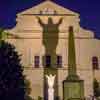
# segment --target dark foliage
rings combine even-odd
[[[24,76],[22,75],[23,71],[20,63],[20,59],[18,53],[16,51],[14,46],[6,42],[2,41],[0,41],[0,100],[24,100],[25,90]]]
[[[94,85],[93,83],[94,87],[94,95],[95,97],[99,97],[100,95],[100,87],[99,83],[95,78],[94,81]]]

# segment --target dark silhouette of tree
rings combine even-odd
[[[0,40],[4,40],[8,38],[9,37],[18,38],[22,38],[17,35],[13,34],[12,34],[8,32],[1,28],[0,29]]]
[[[0,28],[0,40],[5,40],[9,34],[9,33],[4,31],[4,29]]]
[[[25,100],[25,85],[24,78],[25,78],[23,74],[22,75],[23,71],[20,61],[20,58],[14,46],[8,43],[3,41],[2,39],[0,42],[0,100]]]
[[[100,87],[99,83],[95,78],[94,80],[93,86],[94,90],[94,95],[95,97],[99,97],[100,95]]]

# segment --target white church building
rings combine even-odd
[[[58,84],[58,95],[61,100],[63,99],[63,82],[66,78],[68,74],[68,30],[69,26],[73,26],[74,35],[75,43],[76,58],[77,74],[79,75],[80,79],[84,80],[84,96],[86,97],[90,95],[93,95],[93,81],[95,77],[100,83],[100,40],[94,38],[94,34],[92,31],[84,29],[85,28],[80,27],[80,15],[77,13],[70,10],[66,8],[64,8],[50,0],[45,0],[45,1],[35,6],[17,14],[17,18],[16,21],[17,23],[15,27],[7,31],[15,36],[16,37],[8,37],[7,41],[13,44],[14,45],[21,56],[21,63],[23,64],[24,68],[24,73],[26,77],[30,82],[31,93],[30,96],[36,100],[39,97],[37,96],[44,97],[43,93],[44,89],[43,80],[44,82],[44,68],[43,61],[42,59],[45,54],[46,49],[43,43],[43,29],[40,24],[38,18],[43,22],[41,23],[47,24],[48,22],[48,18],[52,18],[52,20],[54,24],[59,23],[59,21],[62,17],[62,21],[59,26],[58,41],[57,46],[55,50],[56,52],[57,60],[56,64],[60,65],[60,67],[57,67],[57,71],[58,75],[57,74]],[[45,58],[47,59],[45,63],[49,63],[50,65],[50,55]],[[52,41],[50,46],[51,48],[53,44]],[[45,37],[48,38],[50,37]]]

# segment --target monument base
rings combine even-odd
[[[84,84],[83,80],[64,80],[63,83],[63,100],[83,100],[84,98],[84,86],[83,82]]]

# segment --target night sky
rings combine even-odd
[[[91,31],[95,32],[95,37],[100,39],[100,0],[52,0],[56,3],[64,7],[76,12],[80,14],[81,23],[80,21],[81,28],[82,27],[86,29],[93,30]],[[0,0],[0,27],[6,29],[15,27],[16,23],[16,14],[25,10],[46,0]]]

